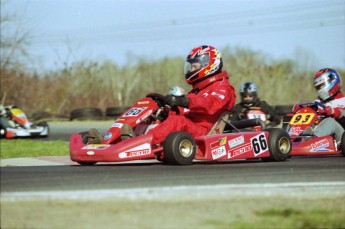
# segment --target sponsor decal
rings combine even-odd
[[[87,151],[86,154],[91,156],[95,154],[95,152],[93,151]]]
[[[231,151],[232,150],[228,151],[228,158],[231,158],[247,152],[252,150],[252,145],[249,143],[244,146],[235,150]]]
[[[140,121],[143,121],[144,120],[152,114],[152,110],[149,110],[148,112],[143,115],[140,119]]]
[[[310,152],[328,152],[332,150],[328,149],[328,148],[330,145],[329,141],[326,139],[322,139],[324,140],[321,140],[317,142],[311,144],[311,148]]]
[[[123,123],[115,123],[117,122],[113,123],[111,127],[120,128],[123,126]]]
[[[226,142],[227,138],[225,137],[219,139],[216,141],[211,143],[210,145],[211,149],[215,149],[214,148],[222,146],[226,144]]]
[[[299,135],[301,132],[301,128],[299,127],[292,126],[289,131],[289,135]]]
[[[228,141],[228,144],[230,148],[233,148],[240,145],[244,143],[244,136],[242,135],[240,136],[239,136],[235,138]]]
[[[221,157],[226,155],[226,151],[225,146],[222,146],[218,148],[211,151],[212,157],[213,159],[217,159]]]
[[[111,132],[107,132],[104,137],[104,140],[107,140],[111,138],[112,137],[112,133]]]
[[[85,146],[81,149],[88,149],[93,150],[91,149],[96,150],[102,150],[107,148],[111,145],[105,144],[90,144]]]
[[[149,101],[140,101],[137,103],[141,105],[142,104],[149,104]]]
[[[119,158],[129,158],[134,157],[143,156],[151,154],[151,148],[149,143],[144,143],[146,144],[143,144],[125,151],[119,153]]]
[[[116,122],[123,122],[127,119],[123,119],[120,118],[116,119]]]
[[[148,107],[140,107],[138,108],[134,107],[132,108],[123,115],[122,117],[133,117],[137,116],[147,108]]]
[[[250,142],[240,147],[237,147],[233,150],[228,151],[228,158],[231,158],[245,153],[251,151],[253,152],[255,156],[257,156],[267,151],[268,149],[267,139],[266,138],[264,133],[261,133],[257,135],[251,138],[250,137]]]

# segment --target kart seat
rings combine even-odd
[[[226,124],[227,123],[223,120],[229,120],[229,118],[231,113],[232,112],[228,110],[228,111],[223,112],[221,116],[218,119],[211,129],[207,135],[222,134],[225,128]]]

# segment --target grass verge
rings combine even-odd
[[[51,199],[41,200],[1,201],[1,228],[161,228],[213,228],[217,229],[230,228],[345,228],[345,204],[345,195],[317,197],[284,197],[280,196],[228,197],[217,198],[213,193],[211,198],[196,199],[188,200],[183,199],[161,200],[130,200],[120,199],[82,200],[55,200]]]
[[[16,158],[27,157],[52,156],[65,156],[69,155],[69,142],[65,141],[44,141],[33,139],[1,139],[0,144],[1,150],[0,159]]]

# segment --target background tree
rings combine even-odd
[[[19,17],[15,14],[8,13],[7,8],[8,2],[2,0],[0,4],[1,4],[1,11],[0,18],[1,22],[0,45],[1,46],[0,51],[1,58],[0,59],[0,66],[1,76],[0,80],[1,86],[1,102],[2,104],[6,102],[6,98],[11,94],[11,96],[15,97],[17,96],[14,89],[16,82],[16,77],[22,74],[25,68],[24,61],[25,58],[30,58],[27,52],[28,38],[31,30],[27,28],[23,22],[23,18]]]

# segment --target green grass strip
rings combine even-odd
[[[45,141],[34,139],[0,139],[0,147],[1,151],[0,155],[0,159],[16,158],[27,157],[54,156],[65,156],[69,155],[69,141]]]

